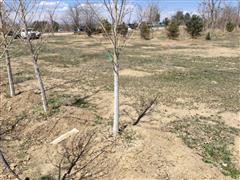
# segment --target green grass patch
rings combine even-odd
[[[56,179],[49,175],[45,175],[47,176],[42,176],[39,178],[37,179],[40,180],[54,180]]]
[[[90,107],[90,104],[84,99],[77,99],[75,103],[74,103],[71,105],[77,107],[82,108],[86,108]]]
[[[240,134],[240,129],[235,128],[227,126],[226,124],[221,121],[220,117],[213,117],[193,116],[193,117],[175,121],[169,124],[170,131],[176,133],[179,137],[183,139],[184,142],[187,146],[196,150],[200,153],[203,158],[203,162],[210,163],[218,167],[224,175],[231,176],[232,178],[236,178],[240,177],[240,169],[237,169],[232,161],[233,157],[229,148],[230,145],[234,144],[234,137]]]
[[[104,120],[104,118],[99,115],[94,115],[96,116],[95,123],[96,124],[102,124]]]
[[[54,49],[50,52],[56,55],[43,56],[39,58],[45,62],[49,62],[56,65],[71,65],[73,66],[78,65],[85,62],[90,61],[97,59],[100,59],[105,58],[104,54],[103,52],[93,53],[86,53],[82,52],[77,49],[65,48],[56,48]]]
[[[49,98],[48,102],[50,106],[55,107],[59,107],[63,105],[64,106],[73,106],[77,107],[86,108],[90,106],[90,105],[85,99],[73,96],[66,94],[60,95],[56,94],[58,95],[53,95]]]
[[[130,129],[126,129],[122,132],[121,136],[122,140],[128,145],[130,145],[135,139],[136,141],[136,132],[134,130]]]

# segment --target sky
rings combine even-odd
[[[202,0],[127,0],[130,8],[136,9],[137,5],[137,4],[142,6],[143,8],[147,6],[150,3],[154,3],[158,4],[159,7],[161,12],[160,15],[162,21],[165,17],[170,17],[174,15],[178,10],[183,11],[184,13],[188,12],[192,14],[197,14],[199,5]],[[68,10],[69,6],[73,5],[77,3],[81,3],[85,4],[86,0],[35,0],[41,5],[44,10],[57,8],[55,12],[55,19],[56,21],[60,21],[65,18],[66,18],[66,14]],[[98,5],[98,7],[100,7],[103,0],[88,0]],[[223,0],[226,2],[232,4],[237,4],[237,0]],[[134,16],[136,20],[136,14],[132,15],[132,21],[134,21]],[[13,1],[11,0],[5,0],[8,1]],[[100,9],[102,8],[97,8]]]
[[[137,4],[139,4],[143,7],[147,6],[148,3],[151,2],[159,4],[159,5],[161,12],[161,19],[171,16],[178,10],[183,10],[181,11],[187,12],[196,13],[198,8],[198,6],[201,0],[128,0],[129,4],[130,4],[134,6]],[[60,0],[61,4],[58,9],[65,9],[70,5],[74,5],[72,4],[76,3],[76,0]],[[56,0],[45,0],[41,1],[44,2],[47,4],[55,4],[53,3],[58,1]],[[101,0],[92,0],[91,2],[97,3],[101,3],[103,1]],[[78,0],[78,2],[83,2],[84,4],[84,0]]]
[[[140,4],[142,7],[146,7],[149,2],[158,3],[161,11],[161,20],[162,20],[166,17],[171,17],[176,11],[180,10],[184,12],[189,12],[192,14],[197,14],[199,3],[203,0],[128,0],[129,4],[136,6],[136,4]],[[63,12],[67,9],[69,5],[72,5],[78,1],[78,2],[83,3],[86,1],[84,0],[39,0],[47,5],[48,3],[51,7],[51,3],[53,6],[56,2],[60,1],[60,5],[58,7],[59,12],[63,14]],[[237,0],[225,0],[226,2],[234,4],[235,3],[237,3]],[[102,0],[89,0],[97,4],[102,2]],[[61,15],[62,14],[58,15],[61,16]]]

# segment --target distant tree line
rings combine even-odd
[[[58,22],[54,21],[53,20],[52,25],[50,22],[46,21],[34,21],[31,25],[32,28],[35,28],[33,29],[41,32],[58,32],[60,28],[60,24]]]
[[[198,15],[194,14],[192,15],[189,13],[185,13],[185,14],[181,11],[177,11],[175,15],[170,18],[165,18],[162,23],[167,30],[168,36],[171,39],[175,39],[179,37],[180,31],[179,27],[181,26],[185,26],[185,30],[190,34],[192,38],[196,38],[202,34],[200,33],[205,30],[210,29],[210,32],[207,33],[206,38],[208,40],[210,40],[214,29],[221,29],[225,31],[225,30],[229,32],[233,32],[236,27],[237,30],[240,26],[240,18],[239,14],[240,10],[240,1],[237,6],[226,5],[222,5],[220,0],[207,0],[209,1],[204,0],[203,2],[205,2],[203,7],[202,6],[203,4],[201,4],[200,9],[200,12],[203,12]],[[202,8],[204,8],[204,11],[202,10],[201,9]],[[213,13],[213,15],[210,14]]]

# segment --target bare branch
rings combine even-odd
[[[143,117],[147,115],[147,112],[148,114],[155,103],[156,103],[158,96],[157,96],[153,99],[149,101],[151,102],[149,102],[144,106],[146,107],[141,107],[143,108],[139,111],[138,109],[138,117],[134,123],[133,124],[133,125],[137,125]]]
[[[9,171],[16,179],[21,180],[21,179],[18,175],[10,166],[8,162],[4,156],[3,152],[2,152],[0,148],[0,159],[5,167],[5,168],[9,170]]]

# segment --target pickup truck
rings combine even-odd
[[[35,31],[31,28],[26,29],[28,30],[22,29],[20,33],[20,37],[25,39],[29,38],[32,39],[39,39],[41,37],[41,33],[37,31]]]
[[[25,29],[23,29],[20,31],[15,32],[13,31],[9,31],[7,35],[9,36],[13,36],[15,39],[19,38],[28,39],[26,38],[35,39],[39,39],[41,37],[41,33],[37,31],[35,31],[31,28],[29,28],[28,30],[27,28],[27,32]]]

